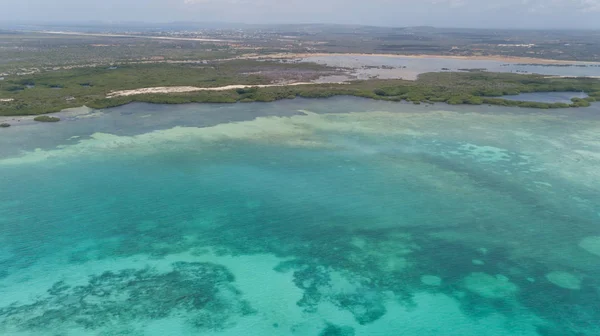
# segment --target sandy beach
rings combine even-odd
[[[307,82],[299,82],[295,83],[275,84],[251,85],[231,85],[219,87],[202,87],[184,86],[162,87],[156,87],[128,90],[114,91],[108,94],[106,98],[110,98],[143,94],[170,93],[182,93],[200,91],[223,91],[256,87],[260,88],[288,86],[309,85],[319,84],[321,83]],[[339,82],[338,84],[343,84],[343,82]]]

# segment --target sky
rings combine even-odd
[[[329,23],[392,26],[420,26],[486,28],[555,28],[600,29],[600,0],[20,0],[0,0],[0,21],[32,21],[36,22],[91,21],[121,22],[126,21],[149,22],[194,21],[203,22],[272,23]]]

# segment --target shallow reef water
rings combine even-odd
[[[61,124],[21,124],[0,133],[0,335],[537,335],[541,336],[600,335],[600,107],[548,111],[480,106],[414,105],[343,97],[324,100],[292,100],[273,103],[174,106],[133,104],[109,110],[72,112]]]

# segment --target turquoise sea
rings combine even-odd
[[[62,121],[54,124],[23,122],[0,132],[0,335],[454,335],[459,336],[506,335],[541,336],[600,335],[600,105],[584,109],[542,110],[480,106],[414,105],[343,97],[324,100],[293,100],[268,103],[221,105],[164,105],[134,104],[106,110],[76,110],[61,112]]]

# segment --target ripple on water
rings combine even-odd
[[[202,114],[191,105],[170,107],[180,121],[193,125],[198,115],[264,109],[257,118],[200,127],[174,127],[172,115],[151,110],[116,116],[110,110],[68,125],[69,131],[60,134],[60,147],[51,146],[0,159],[0,334],[75,334],[332,335],[558,335],[598,335],[600,274],[593,261],[600,256],[600,237],[594,236],[599,201],[596,156],[575,151],[598,152],[598,121],[593,118],[582,121],[575,116],[528,114],[497,108],[479,114],[488,107],[428,108],[342,98],[323,101],[205,107]],[[91,132],[95,123],[133,117],[137,123],[152,122],[152,131],[114,123],[128,130]],[[12,143],[0,138],[0,148]],[[153,118],[136,118],[151,113]]]

